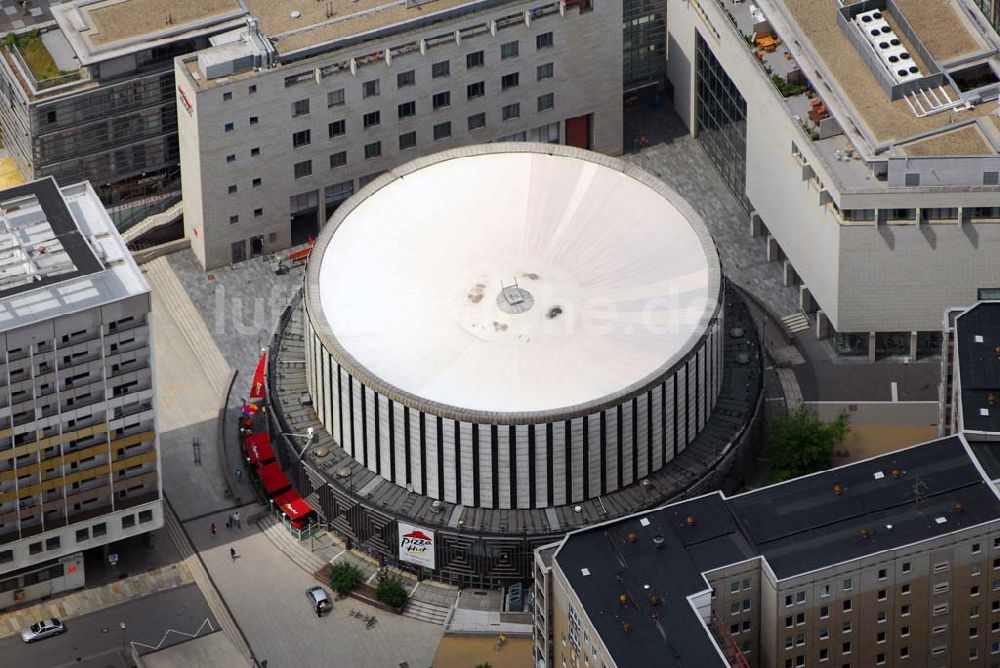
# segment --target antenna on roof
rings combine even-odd
[[[914,505],[919,506],[921,502],[925,500],[928,487],[926,483],[918,476],[916,476],[913,484],[914,500]]]

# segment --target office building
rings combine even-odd
[[[338,205],[382,173],[418,157],[458,146],[506,140],[562,143],[615,155],[622,151],[622,5],[588,0],[433,0],[428,2],[304,3],[294,11],[265,0],[248,0],[248,26],[216,38],[216,46],[175,60],[185,232],[199,261],[208,269],[308,242]]]
[[[749,233],[766,237],[768,260],[783,262],[785,284],[799,286],[801,305],[819,337],[829,338],[837,354],[916,357],[940,350],[940,317],[946,307],[975,302],[977,288],[997,288],[1000,274],[994,255],[1000,240],[1000,116],[996,113],[1000,80],[999,38],[972,5],[941,0],[873,0],[857,3],[769,0],[757,2],[668,0],[669,49],[667,64],[676,110],[700,142],[746,210]]]
[[[55,23],[37,31],[10,36],[0,50],[0,91],[5,101],[0,107],[0,125],[7,150],[27,180],[53,176],[61,186],[89,180],[108,207],[116,208],[140,197],[161,198],[180,192],[173,57],[210,45],[210,35],[242,25],[243,10],[235,0],[75,0],[52,6]]]
[[[934,668],[995,665],[1000,652],[1000,494],[962,434],[731,497],[718,492],[581,530],[535,553],[535,667],[730,666],[734,667],[869,666],[927,666]]]
[[[84,567],[81,551],[151,531],[163,525],[152,377],[148,286],[92,187],[87,183],[58,187],[52,177],[0,192],[0,336],[3,340],[0,408],[0,609],[83,585]]]

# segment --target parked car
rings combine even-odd
[[[319,586],[314,586],[306,590],[307,599],[309,600],[314,610],[320,615],[332,608],[332,602],[329,596],[323,587]]]
[[[30,643],[53,636],[59,635],[65,632],[66,628],[59,619],[52,618],[40,621],[21,631],[22,640],[26,643]]]

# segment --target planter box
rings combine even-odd
[[[366,584],[362,584],[348,593],[350,597],[364,602],[372,606],[387,612],[401,615],[406,606],[399,608],[395,608],[378,600],[375,594],[375,588]]]

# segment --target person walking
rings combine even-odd
[[[243,473],[242,469],[239,468],[235,470],[235,475],[237,482],[242,482],[243,477]]]
[[[229,551],[231,559],[234,563],[236,559],[237,559],[238,555],[235,549],[236,548],[230,547]]]
[[[241,519],[239,511],[234,512],[234,519],[236,527],[236,528],[241,529]]]
[[[231,530],[233,526],[232,516],[230,515],[231,516],[227,516],[226,526],[227,530]]]
[[[213,536],[217,534],[217,528],[216,523],[212,522],[210,527],[211,531],[211,533]]]

